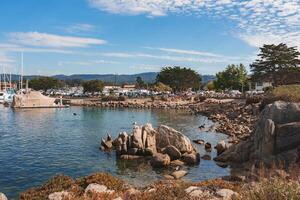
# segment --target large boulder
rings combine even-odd
[[[5,194],[1,193],[0,194],[0,200],[8,200],[8,199]]]
[[[157,153],[156,144],[156,137],[157,131],[153,128],[151,124],[147,123],[142,129],[142,136],[143,144],[145,148],[145,152],[152,155],[156,153]]]
[[[190,153],[194,151],[194,149],[189,139],[184,135],[181,132],[177,131],[174,129],[164,125],[162,125],[158,127],[158,130],[156,136],[156,145],[158,149],[162,149],[166,147],[167,146],[171,145],[177,148],[182,154],[186,153]]]
[[[254,133],[249,139],[231,147],[216,158],[214,160],[224,162],[239,163],[251,161],[252,162],[256,161],[263,162],[268,165],[275,163],[280,163],[291,164],[300,160],[300,103],[292,103],[279,101],[267,106],[262,112],[256,125]]]
[[[127,154],[128,148],[128,143],[129,137],[127,133],[126,132],[122,132],[122,134],[121,132],[116,140],[114,140],[113,144],[115,147],[117,155]]]
[[[164,154],[158,153],[154,155],[150,162],[153,167],[164,167],[169,165],[171,160],[170,161],[170,157],[166,154]]]
[[[170,145],[166,147],[162,150],[162,153],[169,155],[169,156],[172,161],[175,160],[176,160],[181,158],[181,154],[179,150],[175,147],[171,145]]]
[[[228,146],[224,140],[223,140],[219,142],[218,142],[216,146],[214,147],[217,151],[217,155],[220,155],[221,154],[228,149]]]
[[[144,143],[142,137],[142,127],[138,126],[134,126],[133,130],[132,139],[131,143],[133,148],[143,149],[144,147]]]
[[[199,163],[200,161],[200,155],[201,154],[197,153],[193,152],[195,153],[186,153],[182,155],[181,159],[185,164],[190,165],[194,165]]]

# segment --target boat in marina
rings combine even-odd
[[[41,93],[42,92],[27,89],[24,91],[18,91],[18,93],[13,96],[13,100],[11,106],[13,108],[63,108],[68,107],[67,105],[63,105],[62,100],[62,98],[58,99],[46,96]]]

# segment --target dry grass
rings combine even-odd
[[[272,92],[273,95],[278,98],[289,101],[294,102],[300,102],[300,85],[283,85],[285,86],[280,86],[275,88]]]
[[[277,87],[269,93],[266,96],[262,101],[260,106],[260,110],[262,110],[264,109],[266,105],[271,104],[276,101],[280,101],[293,102],[300,102],[300,86],[299,84],[297,85],[286,85]]]
[[[241,193],[241,199],[246,200],[299,200],[300,198],[300,182],[295,180],[288,180],[284,178],[278,177],[274,177],[276,178],[265,179],[247,188],[245,188],[244,192]]]
[[[91,183],[95,183],[104,185],[108,187],[108,189],[114,190],[118,193],[126,190],[127,184],[123,181],[105,173],[96,173],[89,176],[80,179],[74,180],[70,177],[61,175],[56,176],[52,178],[46,183],[40,187],[30,189],[20,194],[20,200],[39,200],[48,199],[48,195],[55,192],[70,191],[75,196],[71,199],[83,199],[78,197],[83,196],[85,188]],[[100,199],[111,199],[111,197],[103,197]],[[98,199],[95,197],[91,197],[91,199]]]

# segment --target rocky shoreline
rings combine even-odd
[[[103,102],[99,100],[73,100],[70,102],[72,106],[85,106],[89,107],[112,108],[148,109],[164,109],[185,110],[194,114],[199,114],[207,116],[208,118],[216,123],[216,127],[213,127],[214,131],[226,134],[231,138],[230,143],[237,143],[242,140],[246,140],[250,135],[253,130],[254,125],[258,117],[259,111],[259,104],[251,104],[247,105],[245,99],[226,99],[222,100],[218,99],[207,99],[202,101],[196,101],[192,98],[191,100],[178,100],[170,99],[166,101],[159,100],[143,99],[137,99],[122,101],[113,101]],[[208,127],[204,124],[199,124],[199,128],[203,131],[212,131],[212,127]]]
[[[81,178],[75,180],[67,176],[61,175],[54,177],[42,186],[28,190],[20,194],[20,200],[42,199],[57,200],[94,200],[98,199],[105,200],[158,200],[162,199],[169,200],[179,199],[188,200],[204,199],[219,200],[228,200],[239,197],[238,191],[240,190],[240,183],[221,179],[210,180],[197,183],[190,183],[182,181],[170,180],[165,180],[157,182],[145,187],[137,188],[130,185],[123,181],[105,173],[97,173]]]

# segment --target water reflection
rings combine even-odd
[[[34,186],[39,185],[47,180],[52,176],[56,174],[63,173],[75,177],[84,176],[97,171],[103,171],[111,173],[128,181],[133,184],[141,186],[161,178],[163,174],[169,172],[166,170],[154,170],[146,162],[134,161],[125,161],[117,160],[114,153],[107,153],[99,151],[99,140],[109,132],[114,138],[122,131],[132,132],[132,123],[144,124],[148,122],[152,123],[154,127],[160,124],[165,124],[180,130],[191,139],[196,139],[201,138],[213,144],[226,137],[223,135],[208,133],[203,133],[199,131],[198,126],[204,122],[210,123],[205,117],[197,116],[193,116],[188,113],[176,111],[121,109],[107,109],[73,107],[65,109],[40,109],[14,110],[7,108],[0,108],[0,159],[1,163],[0,172],[0,189],[11,197],[16,197],[19,192]],[[186,177],[186,179],[197,181],[229,174],[229,170],[218,167],[212,160],[202,160],[199,166],[188,167],[189,173]],[[204,156],[205,152],[203,146],[197,145],[196,147]],[[213,158],[216,152],[210,154]]]

